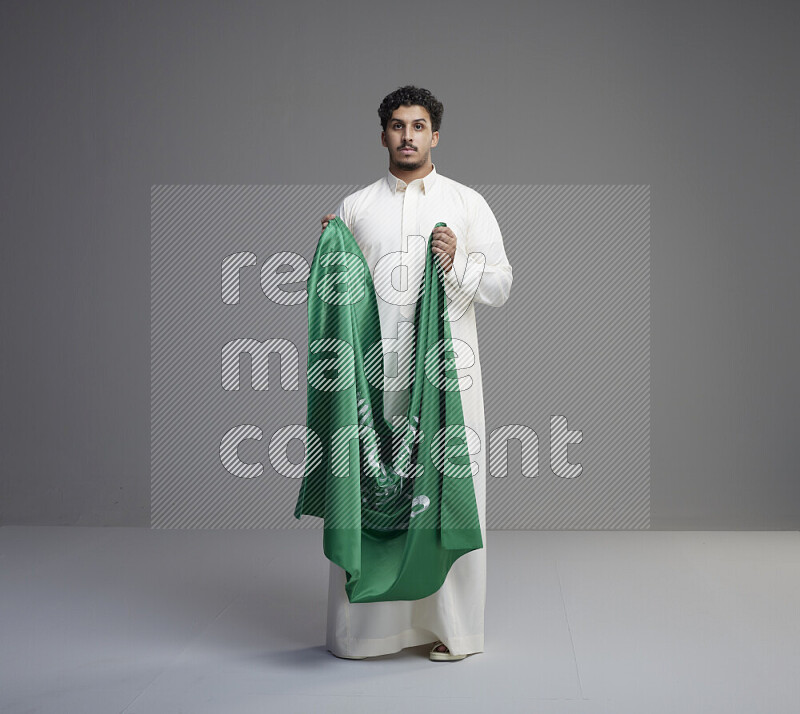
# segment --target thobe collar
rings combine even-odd
[[[405,181],[397,177],[389,170],[387,174],[387,181],[391,191],[394,195],[399,191],[405,191],[408,185]],[[432,170],[424,177],[414,180],[422,182],[422,190],[427,195],[430,191],[436,181],[437,175],[435,164],[432,164]]]

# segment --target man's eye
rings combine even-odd
[[[417,124],[416,127],[421,130],[422,129],[422,125],[421,124]]]

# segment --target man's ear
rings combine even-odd
[[[385,137],[385,131],[382,131],[381,134],[381,142],[383,147],[387,147],[388,148]]]
[[[431,147],[437,146],[439,137],[439,132],[437,131],[432,134],[432,138]]]

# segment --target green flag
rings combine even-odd
[[[326,557],[346,571],[346,591],[351,603],[421,599],[440,589],[452,564],[462,555],[483,547],[442,277],[429,240],[423,280],[420,284],[414,323],[414,360],[407,414],[391,423],[383,415],[383,349],[377,300],[369,267],[354,237],[342,220],[334,217],[321,234],[308,279],[308,354],[307,433],[305,472],[294,514],[324,518],[323,550]]]

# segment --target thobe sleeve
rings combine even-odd
[[[334,214],[341,219],[352,233],[353,230],[350,218],[350,212],[346,204],[346,198],[340,202]]]
[[[472,301],[493,306],[502,306],[509,297],[512,280],[512,269],[506,255],[499,225],[489,205],[481,195],[476,193],[473,200],[469,202],[467,235],[463,236],[456,235],[457,241],[453,267],[444,275],[445,287],[448,294],[457,306],[465,307]]]

